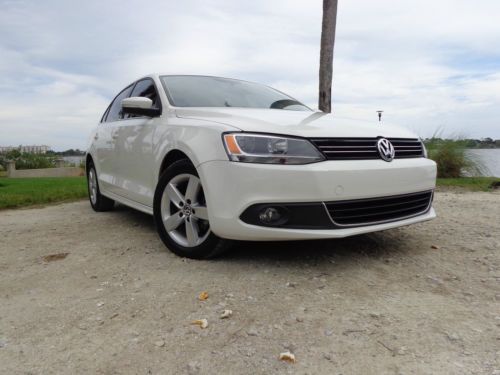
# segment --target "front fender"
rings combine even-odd
[[[163,124],[158,126],[154,137],[155,141],[153,152],[155,156],[155,163],[157,167],[157,173],[156,178],[159,178],[160,169],[163,161],[170,151],[174,150],[178,150],[187,155],[196,168],[203,163],[210,161],[223,160],[227,161],[228,157],[224,148],[222,141],[222,133],[226,131],[238,129],[220,124],[215,124],[199,120],[175,118],[174,123]]]

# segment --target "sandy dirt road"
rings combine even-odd
[[[123,207],[109,213],[94,214],[86,201],[39,208],[0,212],[0,374],[7,374],[328,374],[500,374],[500,194],[439,192],[434,203],[440,218],[430,222],[379,233],[332,241],[256,244],[236,244],[232,252],[215,261],[195,261],[178,258],[166,250],[158,238],[151,218]],[[278,355],[286,350],[295,354],[297,362],[293,364],[278,361]],[[205,330],[190,324],[194,319],[207,318],[209,325]],[[49,254],[70,253],[63,259],[43,259]],[[223,309],[232,309],[233,315],[228,319],[218,318]],[[201,291],[208,291],[209,299],[200,302],[198,296]]]

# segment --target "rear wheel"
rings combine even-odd
[[[228,241],[219,238],[210,229],[209,217],[203,187],[196,170],[189,160],[184,159],[170,165],[160,178],[156,191],[154,201],[154,212],[155,220],[160,237],[167,247],[177,255],[197,259],[206,259],[214,257],[220,254],[226,249]]]
[[[90,161],[87,172],[88,188],[89,201],[92,207],[95,211],[100,212],[108,211],[114,208],[114,201],[104,196],[100,192],[99,185],[95,168],[94,164]]]

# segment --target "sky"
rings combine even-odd
[[[150,72],[215,75],[249,80],[270,85],[317,109],[317,96],[322,6],[321,0],[255,0],[251,1],[191,0],[132,1],[0,0],[0,146],[27,144],[46,144],[57,150],[72,148],[86,149],[90,133],[115,95],[130,82]],[[376,110],[384,110],[383,121],[409,128],[422,137],[429,137],[437,132],[443,136],[458,136],[470,138],[500,137],[500,0],[426,0],[412,1],[390,0],[339,0],[337,28],[333,72],[333,112],[339,125],[343,118],[376,123]]]

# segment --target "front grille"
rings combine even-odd
[[[325,156],[329,160],[357,160],[380,159],[376,144],[379,138],[314,138],[310,140]],[[387,138],[393,145],[395,149],[395,158],[414,158],[423,157],[423,150],[421,141],[417,139]]]
[[[338,226],[356,226],[369,225],[398,220],[422,214],[428,211],[432,201],[433,191],[428,191],[416,193],[377,198],[330,202],[325,203],[327,209],[333,222]]]

